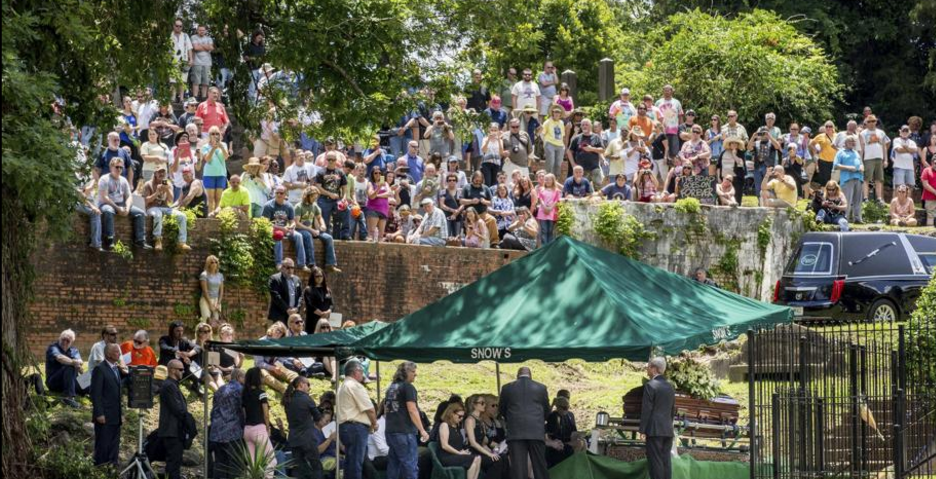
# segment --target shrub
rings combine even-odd
[[[924,385],[924,390],[931,394],[936,393],[936,276],[934,276],[923,290],[916,303],[916,308],[912,314],[908,326],[909,338],[907,351],[908,355],[908,365],[907,370],[910,375],[909,381],[914,384]]]
[[[710,400],[720,394],[720,384],[709,367],[701,363],[685,352],[679,356],[668,358],[667,363],[666,377],[673,382],[675,389],[698,399]]]
[[[888,206],[877,201],[867,201],[862,203],[862,218],[865,223],[887,223],[889,216],[889,208]]]
[[[574,222],[574,214],[570,205],[564,201],[560,201],[557,205],[557,215],[556,232],[561,235],[571,236],[572,226]]]
[[[687,214],[697,214],[701,212],[701,204],[699,200],[695,198],[683,198],[676,201],[674,205],[674,208],[677,212]]]

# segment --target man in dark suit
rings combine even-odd
[[[650,360],[647,366],[647,374],[651,379],[644,385],[639,432],[646,445],[646,452],[649,468],[650,479],[671,479],[672,475],[671,453],[674,437],[673,420],[674,414],[675,392],[673,388],[662,375],[666,369],[666,360],[662,357],[655,357]]]
[[[119,461],[120,431],[122,422],[121,399],[121,390],[122,380],[119,365],[121,353],[119,345],[112,343],[105,346],[104,354],[105,360],[101,362],[92,370],[91,387],[90,395],[93,407],[92,415],[94,424],[94,465],[111,464],[118,467]]]
[[[291,384],[292,394],[284,396],[284,404],[289,426],[288,446],[292,449],[292,456],[296,469],[295,474],[298,479],[320,479],[324,477],[318,451],[318,443],[314,434],[314,424],[321,418],[321,414],[314,401],[308,394],[310,388],[308,380],[304,377],[298,376]]]
[[[168,479],[181,479],[182,456],[184,451],[184,435],[183,426],[186,418],[187,410],[185,399],[179,387],[179,382],[182,377],[184,369],[183,363],[176,358],[167,363],[168,376],[161,387],[159,392],[160,400],[159,426],[157,435],[163,442],[166,452],[166,464],[165,471]]]
[[[295,265],[292,259],[287,258],[283,262],[281,266],[280,272],[271,275],[268,285],[270,296],[270,303],[268,317],[269,321],[281,321],[285,323],[290,315],[299,313],[299,310],[302,299],[302,285],[299,277],[294,275]]]
[[[506,421],[507,431],[508,450],[510,457],[510,478],[515,479],[527,479],[528,457],[532,464],[534,479],[549,479],[545,454],[545,423],[550,407],[546,385],[531,380],[531,370],[522,366],[518,371],[517,380],[503,386],[500,398],[500,410]]]

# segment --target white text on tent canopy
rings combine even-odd
[[[471,359],[508,359],[512,356],[511,348],[499,348],[486,347],[482,348],[471,348]]]

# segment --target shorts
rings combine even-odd
[[[211,65],[192,65],[189,75],[191,79],[191,83],[199,85],[206,85],[210,83],[211,79]]]
[[[384,214],[382,212],[370,209],[365,210],[365,217],[368,218],[376,218],[380,220],[386,220],[387,216]]]
[[[184,84],[188,83],[188,78],[191,67],[186,64],[184,65],[180,64],[178,67],[178,77],[174,76],[169,78],[169,83],[173,85],[177,83],[177,79],[181,79],[181,82]]]
[[[884,181],[883,159],[871,159],[869,160],[864,160],[864,177],[865,181]]]
[[[914,169],[908,169],[898,168],[894,167],[893,170],[893,185],[895,186],[905,184],[911,187],[915,187]]]
[[[548,116],[550,107],[553,103],[553,97],[548,97],[544,96],[541,96],[539,108],[539,114],[542,116]]]
[[[227,189],[227,178],[224,176],[204,176],[203,179],[203,185],[206,190],[219,189]]]

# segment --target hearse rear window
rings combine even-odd
[[[832,275],[833,249],[831,243],[804,243],[798,252],[793,258],[787,268],[786,274],[791,274],[795,276],[802,275]]]
[[[846,237],[842,256],[841,273],[850,277],[854,277],[913,274],[908,254],[903,245],[896,236],[886,235],[875,235],[873,236],[860,236],[852,238]]]

